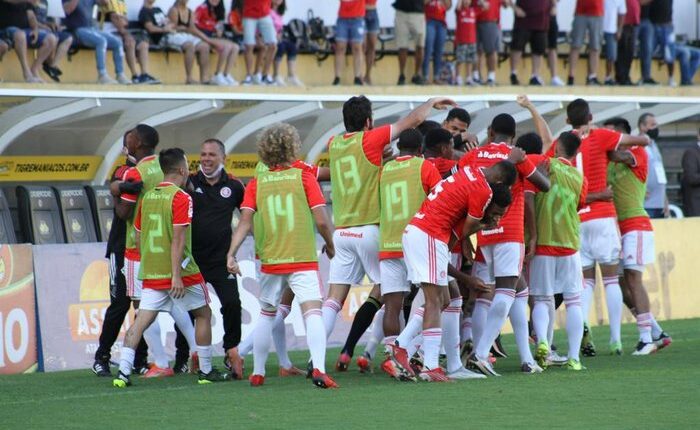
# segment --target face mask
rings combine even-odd
[[[207,179],[212,179],[220,175],[222,170],[223,170],[224,166],[223,164],[219,164],[217,168],[213,173],[209,175],[204,172],[202,168],[201,163],[199,168],[200,170]]]
[[[656,140],[658,138],[659,134],[659,130],[658,128],[654,128],[647,131],[646,133],[652,140]]]

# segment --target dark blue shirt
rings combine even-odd
[[[65,26],[71,31],[83,27],[93,27],[92,13],[96,0],[79,0],[77,7],[72,13],[66,15],[66,16],[63,20]],[[62,3],[67,3],[71,0],[62,0]]]

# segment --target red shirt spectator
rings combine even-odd
[[[476,16],[477,12],[475,7],[467,7],[456,11],[456,22],[455,41],[457,45],[468,44],[476,44]]]
[[[544,31],[548,30],[549,28],[551,5],[551,0],[517,0],[517,6],[525,12],[525,17],[521,18],[516,16],[514,22],[514,28],[525,30]]]
[[[641,6],[638,0],[627,0],[626,3],[627,14],[625,15],[624,25],[640,25],[641,10]]]
[[[271,0],[243,0],[243,12],[242,14],[243,18],[258,19],[266,17],[270,14],[271,6]]]
[[[477,8],[477,14],[476,18],[477,22],[500,22],[500,16],[501,0],[489,0],[487,9]]]
[[[203,31],[207,32],[212,33],[216,32],[216,25],[218,21],[216,16],[209,8],[205,2],[196,8],[194,14],[196,27]]]
[[[338,14],[339,18],[347,19],[351,19],[362,18],[365,16],[365,0],[340,0],[340,7]]]
[[[440,22],[446,25],[446,11],[445,4],[440,0],[430,0],[424,7],[426,19],[433,20]]]
[[[602,17],[604,14],[604,0],[577,0],[575,12],[575,15]]]

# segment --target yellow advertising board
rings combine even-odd
[[[102,157],[98,156],[0,156],[0,182],[59,181],[88,181],[93,179],[102,161]]]

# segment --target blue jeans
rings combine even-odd
[[[429,74],[430,63],[432,59],[433,67],[433,80],[439,78],[442,64],[445,43],[447,36],[447,29],[444,24],[439,21],[433,20],[426,20],[426,33],[425,54],[422,66],[423,77],[427,79]]]
[[[654,27],[649,19],[643,19],[640,24],[638,33],[639,41],[639,55],[641,66],[642,79],[651,79],[651,64],[655,38]]]
[[[694,76],[700,66],[700,49],[691,46],[674,44],[675,58],[679,61],[681,74],[681,85],[692,85]]]
[[[654,50],[659,46],[663,55],[664,62],[668,64],[674,62],[675,56],[675,38],[673,24],[668,24],[666,25],[654,25],[654,32],[655,36],[654,41]]]
[[[110,33],[101,31],[93,27],[80,27],[75,32],[76,36],[81,44],[95,49],[95,53],[98,73],[101,75],[106,73],[106,53],[107,49],[112,50],[113,60],[115,67],[115,73],[118,75],[124,73],[124,51],[122,39]]]

